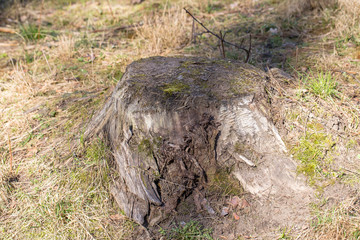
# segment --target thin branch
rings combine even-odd
[[[221,47],[220,45],[221,49],[221,52],[223,56],[223,58],[225,58],[225,54],[224,41],[225,33],[224,36],[220,30],[220,34],[221,40],[220,39]]]
[[[247,58],[245,62],[247,63],[249,60],[252,48],[252,36],[250,32],[249,37],[249,46]]]
[[[201,35],[206,34],[209,32],[203,31],[205,32],[196,33],[195,32],[194,37],[203,36]]]
[[[247,63],[250,57],[251,47],[251,33],[250,36],[250,40],[249,49],[247,49],[243,47],[233,43],[227,41],[221,36],[211,31],[202,23],[196,18],[185,8],[184,9],[188,15],[189,14],[193,19],[194,20],[203,27],[206,31],[205,33],[208,33],[214,36],[219,39],[222,43],[225,43],[231,46],[233,46],[237,48],[246,52],[246,58],[245,62]]]
[[[118,31],[127,30],[143,26],[143,23],[139,22],[141,23],[130,25],[126,25],[113,28],[103,29],[96,29],[92,31],[92,33],[103,32],[112,32],[110,31],[114,32]]]
[[[196,43],[196,38],[195,33],[196,35],[195,30],[195,21],[193,20],[192,28],[191,39],[192,37],[191,41],[194,43]]]

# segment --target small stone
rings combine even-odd
[[[278,30],[277,28],[270,28],[269,31],[271,35],[277,35],[279,31]]]
[[[229,213],[229,207],[223,207],[221,212],[221,216],[227,216]]]
[[[215,213],[215,212],[211,206],[210,205],[206,198],[204,198],[201,203],[207,211],[209,214],[214,215]]]

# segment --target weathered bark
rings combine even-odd
[[[269,100],[265,90],[266,76],[264,72],[247,64],[222,60],[211,60],[200,58],[154,57],[137,61],[129,65],[125,73],[102,110],[93,118],[84,136],[88,138],[95,134],[101,134],[111,146],[120,176],[112,190],[113,195],[128,216],[142,225],[153,224],[160,219],[164,213],[169,213],[176,209],[179,200],[192,194],[193,190],[201,188],[206,185],[208,175],[223,167],[232,167],[233,173],[247,191],[260,197],[265,196],[283,197],[308,192],[307,187],[300,181],[296,180],[295,172],[296,166],[292,160],[286,153],[286,148],[277,131],[269,119]]]

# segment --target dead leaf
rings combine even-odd
[[[235,213],[233,213],[233,216],[235,220],[239,220],[240,218],[240,216]]]
[[[240,202],[240,198],[237,196],[233,196],[235,197],[232,197],[230,201],[228,203],[231,207],[235,209],[238,205]]]
[[[242,199],[240,207],[240,209],[244,209],[245,208],[250,207],[250,205],[246,199]]]

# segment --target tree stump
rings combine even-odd
[[[125,73],[101,111],[94,116],[85,133],[87,139],[96,134],[101,134],[111,147],[119,176],[111,192],[128,217],[145,226],[154,224],[168,214],[175,210],[180,200],[189,196],[195,191],[205,187],[209,176],[221,168],[227,167],[232,169],[232,173],[241,183],[245,190],[259,197],[270,196],[280,197],[303,193],[309,190],[302,181],[296,178],[296,165],[286,152],[286,148],[277,130],[271,121],[269,97],[266,92],[266,73],[250,65],[228,60],[212,60],[203,58],[175,57],[152,57],[134,62],[128,66]]]

